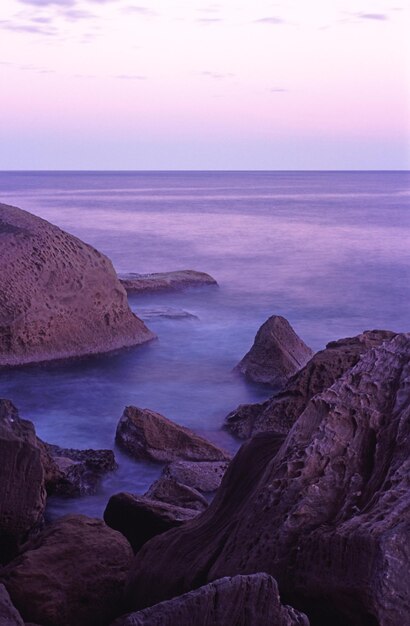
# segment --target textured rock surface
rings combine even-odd
[[[125,291],[118,279],[109,259],[90,246],[46,221],[17,208],[0,203],[0,366],[16,365],[104,352],[149,341],[154,336],[129,308]]]
[[[303,411],[311,398],[331,386],[342,374],[355,365],[363,354],[369,350],[394,337],[395,333],[383,330],[366,331],[356,337],[341,339],[327,344],[326,349],[315,354],[305,367],[293,376],[286,385],[283,391],[275,395],[267,401],[262,403],[246,405],[241,405],[227,416],[225,427],[238,437],[247,438],[256,433],[271,430],[282,433],[287,433],[292,425]]]
[[[0,562],[4,562],[14,555],[20,543],[24,541],[29,531],[42,523],[46,499],[46,493],[44,479],[44,473],[33,424],[26,420],[21,419],[15,406],[9,400],[0,400]]]
[[[24,623],[20,615],[13,605],[11,601],[8,593],[4,585],[0,584],[0,626],[24,626]]]
[[[208,502],[202,494],[197,490],[179,482],[175,479],[171,477],[167,477],[163,475],[158,480],[153,483],[145,495],[148,498],[176,506],[193,510],[200,512],[204,510],[208,507]]]
[[[107,527],[102,521],[79,515],[71,515],[62,518],[50,526],[34,541],[30,543],[27,550],[4,568],[0,573],[0,579],[5,585],[14,603],[26,621],[31,621],[47,626],[104,626],[124,611],[121,603],[124,581],[132,559],[132,550],[126,539],[119,533]]]
[[[227,469],[229,462],[223,461],[209,461],[200,462],[178,461],[169,464],[164,468],[163,477],[173,478],[182,484],[204,493],[209,493],[217,490]]]
[[[200,461],[207,460],[212,461],[229,459],[230,455],[213,444],[185,428],[174,423],[158,413],[150,410],[130,406],[125,408],[124,412],[118,424],[116,434],[116,443],[135,458],[163,462],[173,461],[179,459],[194,461]]]
[[[299,337],[286,319],[280,316],[271,316],[260,328],[257,333],[252,347],[249,351],[235,368],[249,379],[255,382],[270,384],[274,387],[281,388],[291,376],[305,365],[314,353]]]
[[[120,281],[128,293],[136,294],[157,291],[171,291],[207,285],[217,285],[217,281],[208,274],[192,270],[182,270],[162,273],[141,274],[133,273],[119,275]]]
[[[310,626],[306,616],[290,607],[281,605],[276,582],[273,578],[263,573],[258,573],[248,576],[236,576],[232,578],[227,577],[216,581],[184,595],[156,605],[148,609],[119,618],[112,626],[273,626]]]
[[[409,445],[410,438],[410,335],[400,335],[367,353],[330,388],[311,399],[278,451],[268,449],[271,433],[260,434],[243,447],[230,465],[214,501],[200,517],[151,541],[140,551],[128,583],[128,596],[136,608],[165,599],[226,575],[264,571],[274,576],[287,600],[299,607],[314,607],[317,623],[326,624],[394,626],[407,623],[410,612],[410,553]]]

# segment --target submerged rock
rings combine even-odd
[[[182,484],[204,493],[210,493],[216,491],[219,487],[229,464],[227,461],[203,461],[199,462],[181,461],[176,461],[169,464],[164,468],[163,477],[174,479]]]
[[[397,333],[385,330],[373,330],[364,332],[356,337],[346,338],[328,343],[325,349],[315,354],[307,364],[289,380],[282,391],[263,403],[241,405],[227,416],[225,426],[230,432],[241,438],[247,438],[258,432],[273,430],[280,433],[287,433],[293,424],[305,408],[311,398],[329,387],[349,369],[355,365],[364,353],[384,342],[392,339]]]
[[[100,353],[146,342],[155,336],[130,310],[125,291],[117,277],[110,260],[92,247],[48,222],[16,207],[0,204],[0,275],[0,366],[10,366]]]
[[[15,605],[25,620],[51,626],[99,626],[108,623],[123,611],[121,602],[125,578],[131,564],[132,550],[127,540],[119,533],[106,526],[102,521],[79,515],[71,515],[61,518],[50,526],[38,537],[28,545],[26,551],[0,571],[0,579],[6,587]]]
[[[276,581],[272,577],[262,573],[256,573],[251,575],[222,578],[183,595],[161,603],[144,610],[122,617],[115,621],[111,626],[266,626],[309,626],[309,622],[306,616],[290,607],[281,605]]]
[[[128,293],[133,294],[161,291],[175,291],[192,287],[198,287],[208,285],[217,285],[216,280],[206,273],[192,270],[181,270],[169,272],[144,274],[131,273],[119,275],[120,281]]]
[[[410,577],[410,466],[410,334],[402,334],[365,353],[356,365],[343,374],[330,388],[312,398],[280,447],[273,446],[275,433],[261,433],[243,446],[229,467],[214,501],[200,517],[149,542],[140,550],[127,585],[128,601],[137,609],[185,592],[201,583],[252,571],[264,571],[277,579],[281,592],[294,606],[313,612],[319,623],[361,626],[368,624],[391,626],[408,623]]]
[[[193,319],[198,320],[199,318],[195,315],[187,311],[173,307],[167,307],[163,306],[163,307],[138,308],[138,314],[141,319],[146,320],[161,318],[171,319],[178,320]]]
[[[126,407],[118,424],[116,432],[116,443],[136,459],[150,460],[162,462],[167,462],[179,459],[194,461],[200,461],[207,460],[211,461],[228,460],[230,455],[212,443],[197,435],[188,429],[178,425],[160,414],[148,409],[142,409],[132,406]]]
[[[279,388],[283,386],[290,377],[304,366],[312,356],[313,352],[299,337],[286,319],[280,316],[272,316],[261,326],[256,335],[253,346],[240,362],[235,369],[254,382],[263,383]]]

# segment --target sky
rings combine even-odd
[[[0,170],[38,169],[141,170],[156,169],[275,169],[410,169],[410,68],[408,36],[410,29],[408,0],[290,0],[275,2],[260,0],[210,2],[191,0],[0,0]]]

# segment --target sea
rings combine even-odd
[[[225,416],[240,404],[261,401],[273,394],[268,387],[247,382],[232,369],[249,349],[260,325],[271,315],[284,315],[307,344],[319,351],[330,341],[376,328],[410,332],[410,172],[244,172],[117,172],[0,172],[0,201],[28,210],[88,242],[108,256],[119,273],[140,273],[192,269],[210,273],[220,286],[129,297],[130,306],[157,335],[158,339],[142,346],[64,363],[56,362],[0,372],[0,397],[12,399],[23,417],[33,421],[38,435],[48,442],[72,448],[112,448],[120,468],[105,478],[97,494],[73,499],[49,497],[47,513],[50,520],[72,511],[100,517],[111,494],[123,491],[142,494],[161,473],[162,465],[135,461],[115,447],[115,428],[126,405],[150,408],[212,440],[233,453],[241,444],[222,428]]]

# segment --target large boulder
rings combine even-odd
[[[119,275],[120,281],[128,293],[133,294],[161,291],[177,291],[183,289],[194,287],[199,287],[209,285],[217,285],[216,280],[206,273],[192,270],[180,270],[170,272],[143,274],[132,273]]]
[[[103,626],[110,623],[114,618],[124,612],[121,602],[124,582],[131,563],[133,551],[127,540],[119,533],[106,526],[103,521],[79,515],[70,515],[62,518],[50,526],[38,537],[28,545],[26,551],[0,571],[0,580],[6,587],[15,605],[25,620],[48,626]]]
[[[188,429],[176,424],[160,414],[148,409],[143,409],[128,405],[119,421],[116,432],[116,443],[136,459],[149,460],[161,462],[168,462],[180,459],[192,461],[213,461],[230,460],[230,455],[219,447],[194,433]]]
[[[248,438],[256,433],[273,430],[279,433],[286,434],[299,416],[303,411],[312,397],[328,388],[349,369],[355,365],[364,353],[384,342],[392,339],[397,333],[385,330],[366,331],[355,337],[346,338],[328,343],[325,349],[315,354],[306,365],[289,380],[282,391],[263,403],[241,405],[227,416],[225,426],[231,433],[241,438]]]
[[[30,531],[41,525],[46,501],[46,493],[43,467],[33,424],[26,420],[21,419],[15,406],[10,401],[2,399],[0,403],[0,550],[0,562],[4,562],[10,559],[17,551],[21,543],[25,541]]]
[[[276,581],[269,575],[262,573],[257,573],[252,575],[243,576],[227,577],[208,584],[194,591],[161,603],[149,608],[120,618],[114,622],[112,626],[264,626],[309,626],[309,622],[306,616],[290,607],[281,605]]]
[[[197,490],[176,480],[175,478],[162,475],[158,480],[154,482],[145,494],[145,497],[176,506],[201,512],[207,508],[208,502],[204,496]]]
[[[214,501],[200,517],[147,543],[139,553],[128,582],[128,598],[135,608],[140,608],[185,592],[197,586],[224,576],[263,570],[277,579],[282,594],[297,608],[308,608],[319,624],[396,626],[409,623],[410,601],[408,590],[410,586],[410,484],[410,334],[402,334],[365,353],[360,360],[327,390],[311,399],[280,447],[276,449],[269,440],[275,433],[262,433],[243,446],[229,467]]]
[[[253,382],[264,383],[280,389],[292,375],[306,364],[314,353],[295,332],[287,320],[280,316],[271,316],[260,328],[257,333],[252,347],[235,368]]]
[[[219,487],[229,464],[227,461],[203,461],[199,462],[183,461],[175,461],[166,465],[163,471],[163,477],[173,479],[191,488],[203,493],[210,493],[216,491]]]
[[[48,222],[18,208],[0,204],[0,366],[11,366],[105,352],[146,342],[155,336],[130,310],[125,290],[118,280],[110,260],[92,247]]]

